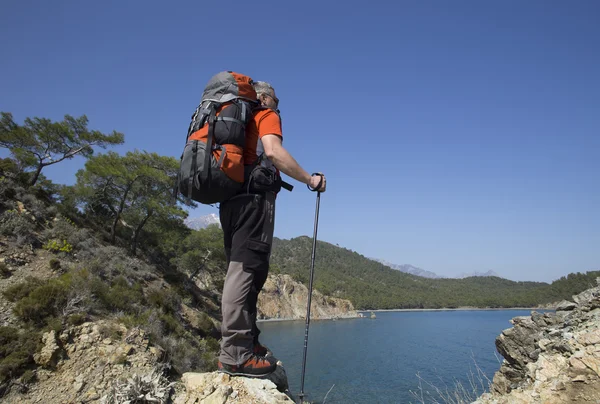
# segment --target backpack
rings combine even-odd
[[[186,143],[181,158],[175,193],[179,192],[189,201],[190,199],[204,204],[211,204],[224,202],[239,193],[243,188],[246,177],[243,158],[246,136],[246,126],[253,117],[253,109],[259,106],[251,77],[230,71],[225,71],[217,74],[211,78],[205,88],[199,105],[192,116],[186,137]]]

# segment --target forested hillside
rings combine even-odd
[[[433,279],[415,276],[398,271],[365,257],[359,253],[324,242],[318,241],[315,263],[315,287],[326,295],[350,299],[357,309],[437,308],[449,308],[469,306],[478,307],[532,307],[565,299],[594,285],[596,276],[600,276],[600,271],[571,274],[550,284],[535,282],[516,282],[496,277],[473,277],[461,279]],[[308,237],[300,237],[289,240],[275,239],[272,260],[274,270],[291,275],[296,279],[304,283],[308,282],[312,244],[312,239]]]

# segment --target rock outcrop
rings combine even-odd
[[[290,275],[277,274],[269,276],[259,296],[258,303],[258,318],[263,319],[304,319],[306,316],[306,311],[308,296],[308,289],[305,285],[294,281]],[[350,301],[343,299],[325,296],[315,289],[313,289],[311,301],[311,319],[351,318],[359,316]]]
[[[494,376],[490,391],[479,398],[476,403],[480,404],[539,403],[549,404],[560,403],[600,403],[600,287],[595,287],[573,297],[572,301],[563,301],[557,307],[556,311],[542,314],[534,311],[531,316],[517,317],[512,320],[514,327],[504,330],[496,340],[496,347],[504,358],[501,368]]]
[[[118,323],[104,320],[70,328],[58,334],[53,330],[43,335],[43,348],[35,356],[36,363],[40,366],[35,372],[36,383],[23,384],[17,381],[0,401],[8,403],[41,404],[50,403],[90,403],[113,404],[129,402],[147,402],[185,404],[199,403],[276,404],[294,403],[289,391],[287,377],[282,363],[278,362],[277,370],[264,378],[231,377],[217,372],[205,373],[185,373],[179,382],[170,382],[160,368],[164,353],[162,349],[151,345],[145,332],[137,328],[129,329]]]
[[[173,404],[194,404],[198,403],[207,404],[223,404],[227,403],[246,404],[293,404],[294,402],[288,390],[288,380],[282,365],[279,361],[277,370],[265,378],[230,377],[229,375],[216,372],[208,373],[185,373],[182,378],[182,382],[177,387],[173,400]]]
[[[147,337],[144,332],[136,328],[129,330],[122,325],[108,321],[98,321],[71,328],[58,334],[53,330],[43,335],[44,348],[34,358],[39,367],[35,372],[36,382],[23,389],[13,387],[1,401],[8,403],[83,403],[92,402],[115,403],[124,401],[137,391],[143,391],[158,400],[166,398],[170,390],[168,381],[157,371],[157,365],[163,357],[162,349],[150,345]]]

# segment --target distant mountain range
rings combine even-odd
[[[214,213],[194,218],[187,218],[184,222],[186,226],[194,230],[198,230],[203,229],[207,227],[212,224],[216,224],[220,226],[220,220],[218,215]]]
[[[369,258],[389,267],[396,270],[418,276],[435,279],[440,277],[440,276],[431,271],[427,271],[417,267],[407,264],[403,264],[401,265],[392,263],[387,261],[374,258]]]
[[[395,264],[387,261],[374,258],[369,258],[389,267],[395,270],[410,274],[427,278],[436,279],[445,278],[433,272],[422,269],[409,264]],[[448,278],[456,278],[461,279],[469,277],[485,277],[492,276],[499,277],[501,276],[491,270],[486,272],[474,272],[468,273],[464,272],[454,277],[445,277]]]

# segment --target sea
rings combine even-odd
[[[512,327],[510,320],[515,317],[531,315],[532,310],[507,309],[501,310],[380,311],[374,311],[375,318],[370,317],[371,312],[364,312],[365,318],[310,321],[306,338],[306,320],[288,321],[261,321],[258,325],[261,332],[260,339],[283,363],[288,379],[291,393],[297,398],[302,391],[305,403],[469,403],[488,390],[495,372],[499,370],[503,359],[496,349],[495,340],[503,330]],[[306,357],[303,386],[302,381],[302,368],[306,340]]]

